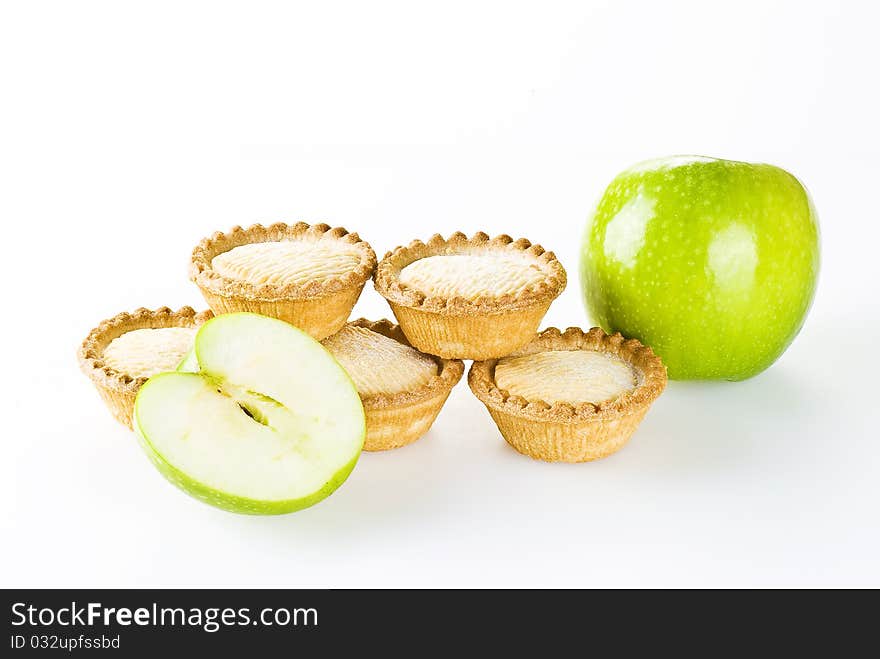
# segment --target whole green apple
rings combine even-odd
[[[801,328],[814,296],[819,268],[819,232],[817,215],[805,187],[792,175],[776,166],[688,156],[666,158],[642,163],[622,173],[609,185],[588,222],[581,254],[581,285],[587,307],[594,321],[610,332],[619,331],[652,347],[663,358],[672,379],[746,379],[766,369],[784,352]]]

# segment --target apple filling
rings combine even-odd
[[[147,378],[161,372],[173,370],[192,347],[197,328],[169,327],[152,329],[147,328],[130,331],[112,340],[105,349],[103,355],[106,365],[133,378]]]
[[[415,389],[424,384],[437,374],[437,363],[430,357],[393,339],[366,328],[348,325],[335,335],[325,340],[324,345],[351,377],[359,393],[363,396],[382,394],[392,394]]]
[[[547,403],[567,402],[573,404],[585,402],[597,404],[611,400],[639,386],[641,376],[636,369],[615,355],[609,353],[586,350],[550,351],[500,359],[495,368],[495,381],[498,387],[528,400],[542,400]]]
[[[222,276],[255,285],[267,285],[282,286],[292,284],[302,284],[312,281],[323,281],[346,274],[359,266],[361,257],[355,246],[340,241],[298,240],[255,243],[238,246],[212,258],[212,269]]]
[[[546,279],[546,275],[538,263],[518,253],[506,254],[489,252],[482,254],[457,254],[429,256],[415,261],[402,269],[399,276],[400,283],[429,296],[450,298],[458,296],[472,301],[485,296],[499,297],[518,294]]]

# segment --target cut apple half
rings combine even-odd
[[[174,372],[159,374],[145,382],[135,402],[133,425],[150,459],[168,480],[199,500],[229,511],[254,514],[283,514],[311,506],[332,493],[350,474],[360,454],[366,434],[363,406],[351,378],[320,343],[288,323],[251,313],[223,314],[205,323],[196,334],[193,350]]]
[[[186,355],[177,366],[175,370],[178,372],[191,373],[199,373],[199,365],[196,357],[194,348],[191,348]]]

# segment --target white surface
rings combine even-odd
[[[93,3],[7,3],[0,12],[3,102],[0,106],[4,305],[3,450],[0,469],[0,585],[635,586],[880,585],[880,442],[877,435],[878,243],[879,103],[876,80],[878,8],[871,3],[759,3],[536,3],[529,9],[478,3],[355,7],[321,4],[319,10],[247,2],[235,10],[212,5]],[[587,325],[577,283],[577,247],[585,215],[616,172],[637,160],[672,153],[698,153],[781,164],[807,182],[821,215],[824,263],[817,300],[802,334],[774,367],[751,381],[736,384],[671,383],[625,451],[601,462],[574,466],[536,463],[510,450],[464,382],[458,386],[430,434],[414,446],[390,454],[365,455],[348,482],[331,498],[307,511],[280,518],[241,517],[215,510],[183,495],[158,475],[128,432],[111,419],[74,360],[76,347],[93,324],[126,308],[203,303],[185,274],[190,249],[204,234],[255,221],[322,220],[360,232],[380,252],[434,231],[479,230],[527,237],[557,252],[570,273],[571,284],[546,317],[546,325]],[[390,315],[384,301],[368,285],[355,313],[372,317]]]

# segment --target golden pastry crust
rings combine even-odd
[[[131,416],[136,396],[140,388],[148,378],[144,377],[134,377],[111,367],[104,362],[103,355],[105,348],[116,338],[128,332],[140,329],[156,329],[172,327],[198,327],[213,316],[211,311],[196,312],[189,305],[175,311],[165,306],[155,310],[140,308],[132,312],[123,312],[103,321],[89,333],[80,346],[78,353],[78,360],[82,371],[92,380],[114,417],[122,423],[131,428]]]
[[[433,396],[440,391],[449,390],[460,380],[464,372],[464,365],[461,360],[453,359],[447,359],[431,356],[438,365],[438,373],[425,383],[412,390],[390,394],[377,394],[365,397],[362,402],[372,408],[384,408],[410,404]],[[362,327],[397,341],[405,345],[411,346],[399,326],[386,319],[374,321],[361,318],[348,323],[356,327]]]
[[[464,364],[459,360],[452,360],[431,356],[437,364],[437,374],[416,388],[402,392],[361,396],[367,420],[367,436],[363,450],[376,451],[397,448],[411,443],[426,433],[436,418],[454,386],[458,383],[464,372]],[[398,325],[384,319],[375,322],[361,318],[347,324],[365,328],[406,345],[410,344]]]
[[[193,250],[190,267],[190,279],[197,284],[211,309],[217,314],[241,311],[248,311],[277,318],[290,323],[320,340],[337,332],[345,323],[367,280],[372,276],[376,263],[376,257],[372,248],[356,234],[339,227],[333,228],[326,224],[308,225],[302,221],[292,225],[277,222],[267,227],[257,224],[245,229],[237,225],[227,233],[217,232],[202,240]],[[214,257],[240,246],[263,242],[298,241],[339,241],[359,256],[358,264],[344,274],[301,282],[291,282],[283,285],[257,284],[224,276],[212,267]]]
[[[512,396],[505,390],[498,388],[494,379],[494,368],[498,359],[474,363],[469,374],[469,383],[476,396],[485,403],[504,410],[537,420],[569,422],[623,414],[635,407],[651,404],[664,389],[667,381],[666,370],[658,356],[636,339],[626,339],[619,333],[609,335],[597,326],[587,332],[575,327],[571,327],[562,332],[556,328],[549,328],[543,331],[529,344],[510,356],[519,356],[555,350],[593,350],[611,353],[634,367],[642,374],[641,384],[611,400],[598,403],[585,402],[574,404],[559,402],[551,405],[541,400],[527,400],[519,396]]]
[[[580,402],[575,404],[564,402],[549,404],[542,400],[528,400],[498,387],[493,377],[497,359],[473,363],[468,376],[469,386],[478,399],[484,403],[507,441],[521,452],[536,458],[551,461],[578,462],[600,458],[615,452],[628,440],[653,402],[664,390],[667,380],[666,369],[659,357],[649,348],[634,339],[626,339],[618,333],[609,335],[597,327],[585,332],[578,328],[569,328],[562,332],[554,327],[545,330],[512,356],[518,356],[558,350],[593,350],[613,354],[634,367],[640,375],[639,383],[632,389],[610,400],[599,403]]]
[[[401,246],[386,254],[376,267],[375,286],[378,292],[390,302],[404,307],[448,315],[482,315],[531,307],[555,299],[565,287],[567,280],[566,272],[553,253],[547,251],[524,238],[514,241],[509,235],[501,235],[491,238],[485,232],[478,232],[470,239],[463,232],[456,232],[446,239],[439,234],[432,236],[427,243],[416,240],[405,246]],[[493,252],[504,254],[519,253],[534,260],[535,264],[543,270],[545,276],[540,282],[517,293],[497,296],[489,294],[474,300],[459,296],[430,296],[400,282],[400,273],[404,268],[417,260],[432,256],[460,254],[479,254]]]
[[[543,400],[551,405],[557,402],[568,402],[575,406],[580,402],[600,403],[615,398],[623,393],[631,390],[640,383],[641,375],[634,367],[616,356],[605,352],[586,350],[556,350],[502,358],[497,361],[494,372],[495,385],[500,389],[506,390],[512,395],[518,395],[528,400]]]
[[[372,248],[355,233],[350,233],[342,227],[332,228],[326,224],[308,225],[302,221],[292,225],[277,222],[267,227],[257,223],[245,229],[237,225],[227,233],[217,232],[202,240],[193,250],[190,269],[190,278],[200,287],[219,295],[241,297],[254,300],[273,301],[322,297],[354,286],[363,285],[371,276],[376,264],[376,257]],[[359,265],[345,274],[323,280],[289,284],[278,286],[269,284],[257,285],[223,276],[212,268],[212,258],[240,246],[262,242],[279,242],[292,240],[338,240],[356,248],[360,256]]]
[[[388,253],[376,267],[375,288],[388,302],[403,331],[412,345],[421,351],[447,358],[482,360],[504,356],[524,345],[533,337],[550,304],[564,289],[567,281],[565,270],[553,254],[523,238],[515,241],[505,234],[492,238],[479,231],[471,239],[458,231],[446,239],[436,234],[426,243],[416,241]],[[488,294],[474,299],[454,295],[445,297],[427,295],[400,282],[400,272],[414,261],[432,256],[463,254],[493,254],[518,254],[534,263],[546,275],[540,281],[513,294],[497,295]]]

